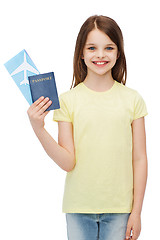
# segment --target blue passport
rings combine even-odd
[[[54,74],[54,72],[50,72],[48,73],[41,74],[30,76],[28,77],[30,88],[32,99],[33,103],[34,102],[42,96],[47,97],[52,101],[52,103],[47,110],[47,111],[57,109],[61,108],[60,107],[59,100],[57,90]]]
[[[28,54],[24,48],[23,50],[4,64],[4,65],[14,81],[23,95],[30,105],[33,103],[32,101],[29,84],[28,77],[29,76],[37,74],[41,74],[40,73],[37,68]]]

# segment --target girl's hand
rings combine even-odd
[[[29,108],[27,112],[32,126],[34,131],[36,131],[34,132],[41,130],[39,129],[43,129],[45,124],[44,125],[44,120],[45,116],[50,112],[48,111],[44,111],[51,105],[52,101],[47,97],[48,98],[41,97],[33,103]]]
[[[137,214],[133,212],[133,213],[130,214],[128,221],[126,235],[126,239],[137,240],[140,234],[141,228],[141,218],[140,214]],[[131,229],[132,231],[132,237],[131,234]]]

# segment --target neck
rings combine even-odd
[[[98,75],[90,73],[87,73],[87,75],[84,81],[84,84],[90,88],[94,89],[93,90],[101,91],[105,90],[104,91],[108,89],[113,85],[114,81],[113,77],[112,76],[111,71],[106,74],[104,75]]]

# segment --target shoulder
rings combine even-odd
[[[122,97],[124,96],[124,98],[127,98],[129,100],[136,101],[134,100],[138,99],[142,98],[141,94],[137,90],[122,84],[118,82],[117,81],[118,90]]]
[[[132,88],[122,84],[122,83],[117,82],[117,85],[120,91],[127,95],[128,94],[133,95],[134,96],[138,94],[138,91]]]
[[[79,96],[78,92],[79,92],[80,87],[78,84],[77,86],[69,90],[64,92],[59,95],[59,100],[61,109],[65,109],[69,112],[71,113],[69,114],[73,114],[75,107],[77,96]]]
[[[63,99],[61,100],[65,100],[68,101],[66,100],[70,101],[69,100],[73,101],[80,89],[80,84],[77,85],[77,86],[60,94],[59,96],[60,100]]]

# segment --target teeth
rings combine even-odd
[[[95,64],[102,65],[106,63],[107,62],[94,62]]]

